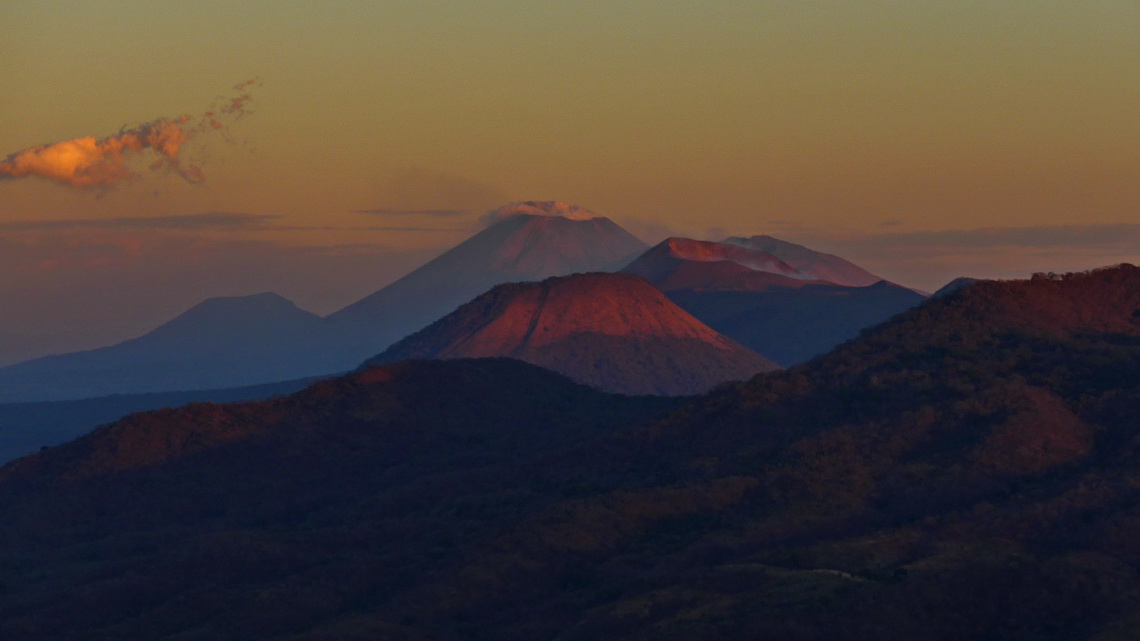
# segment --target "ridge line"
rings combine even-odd
[[[541,288],[541,292],[537,307],[526,332],[519,344],[512,352],[512,357],[517,357],[527,347],[532,336],[539,322],[541,316],[546,306],[552,286],[540,282]]]

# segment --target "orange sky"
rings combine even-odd
[[[201,169],[205,182],[187,181],[149,149],[127,158],[137,177],[104,189],[78,189],[35,177],[0,179],[0,294],[9,310],[0,327],[26,326],[24,343],[72,350],[144,331],[207,295],[277,290],[313,311],[328,312],[378,288],[420,260],[470,235],[481,212],[510,200],[553,199],[577,203],[609,216],[650,241],[672,234],[706,237],[768,233],[841,254],[896,282],[931,290],[956,275],[1006,277],[1140,259],[1140,5],[1132,0],[1026,1],[618,1],[607,3],[455,2],[61,2],[0,2],[0,160],[31,147],[86,137],[106,138],[161,118],[198,117],[232,97],[234,84],[257,77],[246,112],[185,143],[180,162]],[[82,299],[90,322],[77,328],[62,318]],[[244,270],[240,276],[222,273],[222,264]]]

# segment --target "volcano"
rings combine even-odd
[[[883,321],[924,299],[914,291],[878,278],[844,259],[766,236],[756,236],[750,239],[733,238],[723,242],[700,241],[683,238],[670,238],[648,250],[621,271],[642,276],[665,293],[677,305],[717,331],[786,367],[802,363],[857,335],[859,331]]]
[[[678,395],[700,393],[726,381],[746,379],[757,373],[777,369],[776,364],[717,333],[675,305],[642,278],[633,275],[589,273],[549,279],[536,283],[512,283],[498,286],[367,362],[372,365],[412,359],[446,359],[472,357],[512,357],[559,372],[578,382],[608,391],[632,394]]]
[[[807,277],[794,267],[773,255],[753,248],[724,242],[701,241],[673,236],[651,248],[621,270],[642,276],[663,291],[699,289],[764,291],[779,287],[797,288],[810,283],[822,284],[827,281]]]
[[[776,257],[793,267],[805,278],[821,280],[845,286],[862,287],[873,285],[883,279],[841,257],[807,248],[807,247],[765,235],[757,235],[748,238],[740,237],[728,237],[723,243],[747,248]]]
[[[582,272],[615,271],[648,246],[610,220],[585,209],[556,202],[524,202],[506,206],[489,214],[490,226],[397,281],[327,317],[325,325],[329,340],[327,349],[342,356],[344,369],[357,365],[363,357],[379,352],[398,340],[424,327],[496,285],[508,282],[530,281]]]

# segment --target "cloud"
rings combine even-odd
[[[379,215],[416,215],[446,217],[482,212],[511,200],[502,190],[467,178],[421,167],[403,167],[384,170],[377,183],[373,206],[362,207],[356,212]]]
[[[657,221],[639,218],[624,218],[619,219],[618,224],[636,237],[650,245],[655,245],[670,237],[683,235],[673,228]]]
[[[246,230],[266,227],[268,222],[282,217],[275,215],[258,215],[238,213],[212,212],[210,213],[145,217],[125,217],[106,219],[77,219],[34,221],[20,221],[0,223],[0,230],[11,231],[63,231],[93,229],[118,230],[154,230],[197,231],[211,229]]]
[[[439,217],[453,217],[462,215],[471,211],[464,209],[367,209],[363,210],[354,210],[350,213],[357,213],[374,215],[393,216],[416,216]]]
[[[461,227],[443,228],[413,227],[379,226],[361,226],[359,227],[349,227],[346,229],[353,230],[383,231],[418,232],[447,232],[451,233],[463,231],[470,231],[466,228]]]
[[[1103,224],[983,228],[968,230],[951,230],[878,234],[871,235],[859,243],[872,247],[919,248],[926,250],[932,248],[980,248],[1021,247],[1032,248],[1093,247],[1132,248],[1140,253],[1140,224]]]
[[[242,213],[213,212],[209,213],[145,217],[125,217],[106,219],[78,219],[0,222],[0,232],[37,232],[46,231],[63,233],[101,230],[112,231],[152,232],[175,231],[179,232],[190,231],[292,232],[297,231],[385,231],[408,232],[449,233],[470,231],[465,227],[432,227],[367,225],[355,226],[333,225],[282,225],[273,223],[284,218],[279,215],[258,215]]]
[[[719,242],[724,240],[732,235],[730,231],[724,227],[714,226],[705,230],[704,235],[704,240]]]
[[[601,216],[590,210],[580,206],[557,201],[524,201],[522,202],[514,202],[498,207],[487,212],[481,217],[481,222],[488,225],[500,220],[514,216],[523,215],[558,217],[574,220],[589,220]]]
[[[297,225],[299,226],[269,226],[259,228],[255,231],[386,231],[409,232],[469,232],[469,228],[463,227],[437,228],[431,227],[382,226],[335,226],[331,225],[323,226]]]
[[[960,275],[984,278],[1024,278],[1037,271],[1076,271],[1124,262],[1140,263],[1140,224],[1114,224],[1043,225],[1020,227],[995,227],[972,229],[905,232],[875,231],[870,233],[839,229],[799,228],[794,233],[776,232],[779,237],[846,258],[889,280],[931,291]]]
[[[10,154],[0,162],[0,179],[38,177],[79,189],[106,188],[138,176],[130,164],[134,158],[148,155],[154,157],[148,168],[153,171],[173,172],[189,183],[198,184],[205,182],[205,175],[198,166],[184,162],[180,156],[187,142],[196,137],[224,128],[227,121],[239,119],[246,114],[251,97],[249,90],[257,81],[251,80],[234,86],[235,95],[229,98],[219,107],[211,109],[197,118],[185,114],[175,117],[162,117],[103,138],[88,136],[33,147]]]

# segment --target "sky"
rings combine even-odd
[[[99,346],[141,334],[209,296],[277,291],[310,311],[326,314],[372,292],[477,231],[484,211],[515,200],[559,200],[583,206],[611,218],[649,243],[674,235],[711,239],[764,233],[839,254],[892,281],[930,291],[957,276],[1009,278],[1140,260],[1140,4],[1133,0],[817,0],[611,0],[607,2],[266,1],[218,2],[0,0],[0,364],[44,354]],[[71,160],[94,149],[105,161],[68,177],[42,170],[43,152]]]

